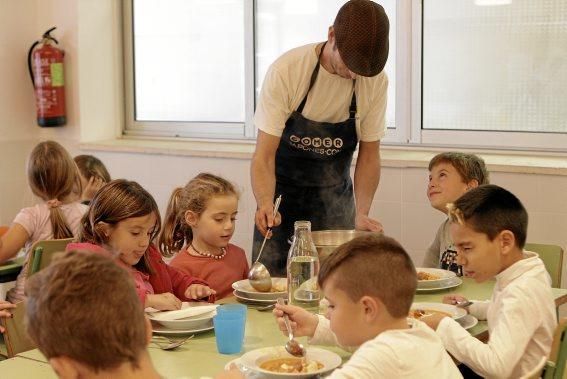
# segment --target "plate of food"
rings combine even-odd
[[[454,305],[441,303],[424,303],[413,303],[411,306],[409,316],[411,318],[420,319],[423,317],[434,314],[439,314],[453,318],[454,320],[458,320],[466,316],[467,314],[466,310],[459,308]]]
[[[235,291],[234,289],[233,294],[239,302],[252,305],[266,305],[273,304],[278,300],[276,299],[261,299],[249,298],[246,294],[236,290]],[[287,298],[287,294],[284,294],[284,298]]]
[[[198,329],[210,324],[212,319],[216,314],[216,309],[217,305],[205,303],[195,303],[183,302],[181,310],[167,311],[146,312],[150,320],[161,325],[166,328],[171,329],[181,330]]]
[[[455,277],[451,279],[441,283],[436,286],[428,287],[424,287],[420,288],[418,284],[417,292],[430,292],[448,289],[454,288],[460,286],[463,282],[461,278],[455,276]]]
[[[457,276],[454,272],[447,270],[435,268],[416,268],[418,281],[417,289],[437,287],[452,279],[453,279]]]
[[[152,330],[154,334],[167,335],[182,335],[202,333],[208,331],[213,330],[214,328],[213,323],[211,318],[208,323],[199,327],[183,329],[173,329],[167,328],[162,325],[155,323],[157,322],[152,322]]]
[[[237,291],[245,297],[249,299],[256,300],[270,300],[274,301],[281,297],[287,297],[287,278],[272,278],[272,289],[268,292],[260,292],[253,288],[250,284],[248,279],[237,281],[232,284],[232,288]]]
[[[283,346],[260,348],[246,353],[239,359],[238,364],[244,367],[254,373],[261,374],[263,378],[278,379],[293,378],[298,379],[315,377],[331,371],[338,367],[343,362],[338,354],[324,349],[312,347],[308,347],[305,361],[301,358],[295,357],[286,352]]]

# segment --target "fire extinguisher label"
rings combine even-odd
[[[50,66],[51,86],[56,87],[60,87],[64,85],[63,64],[61,63],[51,63]]]

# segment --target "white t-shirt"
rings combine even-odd
[[[481,376],[489,378],[518,378],[529,372],[538,364],[542,357],[549,354],[556,324],[555,305],[550,285],[551,281],[543,263],[536,253],[524,251],[525,258],[511,266],[496,276],[496,283],[491,301],[474,301],[469,310],[472,315],[478,318],[487,320],[490,339],[486,344],[473,337],[455,321],[449,318],[443,319],[436,330],[447,349],[455,358],[468,366]]]
[[[24,299],[24,288],[27,272],[27,268],[29,256],[29,251],[34,243],[41,240],[46,240],[53,239],[53,233],[50,218],[50,211],[47,204],[43,203],[30,207],[24,208],[18,213],[13,222],[22,226],[26,231],[30,237],[26,242],[24,248],[26,255],[26,261],[16,281],[16,287],[9,291],[7,297],[9,301],[14,302]],[[81,218],[86,212],[89,207],[76,201],[72,203],[64,204],[59,207],[67,224],[71,230],[74,236],[77,236],[79,231]]]
[[[333,379],[370,379],[393,378],[446,379],[462,378],[461,374],[451,358],[446,351],[440,339],[433,330],[418,320],[408,319],[410,329],[389,330],[381,333],[373,339],[362,344],[342,367],[334,371],[328,378]],[[310,344],[323,344],[336,343],[336,338],[330,329],[329,322],[326,318],[319,316],[319,323]]]
[[[278,58],[270,67],[264,79],[255,114],[255,124],[258,128],[268,134],[278,137],[282,135],[286,122],[293,111],[297,110],[308,89],[311,76],[318,61],[316,50],[317,44],[310,44],[290,50]],[[328,72],[321,65],[315,84],[311,90],[302,113],[305,118],[315,121],[335,123],[344,121],[348,118],[353,88],[351,79],[347,79]],[[357,76],[356,81],[357,119],[357,134],[360,141],[367,142],[379,141],[385,134],[385,118],[388,80],[386,74],[383,72],[373,77]]]

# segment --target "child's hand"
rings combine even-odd
[[[196,300],[199,299],[208,297],[212,295],[216,294],[216,291],[212,289],[207,286],[199,284],[192,284],[186,289],[185,293],[185,297]]]
[[[12,309],[16,307],[16,305],[5,301],[0,301],[0,317],[11,318],[12,314],[8,311],[8,309]],[[0,328],[0,333],[3,333],[5,330],[1,325]]]
[[[160,294],[155,294],[147,295],[145,307],[151,307],[162,311],[167,310],[177,310],[181,309],[182,303],[176,296],[171,293],[164,293]]]
[[[87,184],[83,189],[82,198],[83,201],[88,200],[88,201],[92,200],[99,189],[106,184],[104,180],[102,178],[95,176],[91,176]]]
[[[443,303],[455,305],[468,301],[468,299],[460,295],[445,295],[443,299]]]
[[[244,374],[240,371],[234,363],[232,363],[229,369],[229,371],[225,371],[215,376],[215,379],[243,379],[245,378]]]
[[[313,337],[319,321],[318,317],[304,309],[296,306],[276,304],[273,312],[280,330],[287,336],[287,331],[283,317],[284,312],[288,315],[293,332],[295,337],[306,336]]]
[[[420,320],[426,324],[434,330],[436,330],[438,326],[442,319],[448,317],[448,316],[442,314],[437,312],[432,313],[432,314],[421,317]]]

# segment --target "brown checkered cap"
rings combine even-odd
[[[369,0],[350,0],[342,6],[337,15],[333,26],[338,50],[341,57],[347,67],[356,74],[369,77],[379,74],[383,69],[387,60],[389,48],[388,36],[389,32],[389,21],[383,6]]]

